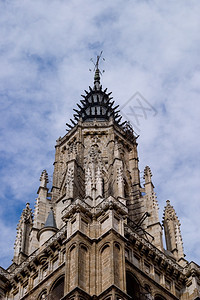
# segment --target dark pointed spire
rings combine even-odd
[[[100,72],[98,68],[97,68],[95,72],[94,79],[94,84],[98,90],[100,83]]]
[[[53,209],[51,206],[51,208],[46,221],[44,227],[45,228],[50,227],[57,228],[57,227],[54,215]]]
[[[94,66],[95,75],[94,76],[94,91],[99,90],[101,90],[102,87],[100,85],[100,77],[101,71],[99,69],[99,63],[101,56],[103,52],[102,50],[101,53],[98,55],[97,56],[96,62],[94,62],[92,58],[91,61],[93,62]],[[105,60],[104,57],[103,60]]]
[[[69,127],[68,131],[72,129],[79,124],[79,119],[83,122],[90,122],[94,120],[103,121],[108,121],[112,119],[116,124],[120,126],[130,140],[134,142],[137,137],[134,134],[133,128],[130,123],[126,121],[121,124],[122,117],[120,114],[120,110],[118,109],[119,105],[114,105],[115,101],[112,101],[113,97],[111,97],[112,92],[107,92],[107,88],[103,90],[100,81],[100,77],[104,71],[103,69],[102,73],[99,67],[100,58],[102,54],[102,52],[98,55],[95,63],[92,58],[91,60],[94,65],[94,87],[89,86],[89,91],[85,90],[85,95],[81,95],[83,99],[77,104],[77,109],[74,109],[75,113],[74,116],[74,120],[70,119],[71,124],[65,123]]]

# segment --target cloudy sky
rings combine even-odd
[[[93,84],[93,73],[88,70],[94,68],[90,60],[103,50],[103,58],[101,68],[106,70],[102,78],[102,86],[113,92],[114,101],[122,107],[123,116],[131,121],[136,132],[141,136],[138,138],[141,175],[145,165],[150,165],[153,175],[153,179],[159,203],[161,220],[165,201],[169,198],[180,220],[186,258],[200,263],[200,198],[199,194],[200,182],[200,141],[199,137],[200,127],[199,121],[200,111],[200,17],[200,2],[191,0],[164,1],[154,0],[127,1],[117,0],[108,1],[76,0],[66,1],[56,0],[12,1],[0,0],[0,160],[0,250],[1,256],[0,265],[7,268],[11,262],[16,231],[16,226],[26,202],[30,202],[32,209],[34,205],[42,169],[46,169],[52,179],[55,140],[66,133],[66,125],[84,89]]]

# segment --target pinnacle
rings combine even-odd
[[[169,209],[173,209],[175,211],[173,206],[171,205],[170,200],[166,200],[166,203],[165,210]]]
[[[152,173],[150,167],[148,166],[146,166],[144,170],[144,174],[143,179],[144,179],[146,184],[151,182]]]
[[[23,209],[20,219],[25,221],[30,220],[32,222],[33,217],[32,213],[32,209],[30,207],[30,203],[27,202],[26,205],[27,206]]]
[[[49,182],[48,178],[48,174],[46,170],[43,170],[40,177],[40,182],[41,180],[40,186],[46,188],[47,187],[47,183]]]
[[[179,221],[175,210],[173,206],[171,205],[170,200],[166,200],[166,205],[164,209],[163,220],[164,223],[164,220],[173,219],[173,220],[177,220],[178,224],[179,222]]]

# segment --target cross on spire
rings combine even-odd
[[[103,52],[102,50],[100,53],[100,55],[97,55],[97,60],[95,66],[96,69],[99,69],[99,61],[101,56]]]
[[[103,52],[102,50],[98,56],[97,54],[96,64],[91,57],[91,59],[89,59],[93,62],[94,66],[94,70],[96,73],[97,68],[100,72],[99,67],[99,62]],[[105,61],[105,60],[103,57],[102,59]],[[105,70],[101,71],[104,72],[104,71]]]
[[[99,62],[103,52],[102,50],[98,56],[97,54],[96,64],[91,57],[90,61],[91,60],[93,62],[94,66],[94,73],[95,71],[94,80],[94,84],[99,83],[100,85],[100,75],[101,73],[101,76],[104,71],[103,69],[102,73],[99,69]],[[105,60],[103,57],[102,59],[105,61]],[[90,70],[91,72],[91,69]]]

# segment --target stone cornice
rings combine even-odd
[[[185,279],[185,276],[183,272],[184,268],[182,267],[164,254],[164,253],[142,237],[137,234],[137,233],[132,231],[129,227],[126,227],[125,229],[129,236],[128,238],[132,243],[133,247],[137,249],[141,255],[150,256],[154,262],[155,263],[159,264],[159,267],[166,272],[178,276],[183,280]]]
[[[95,121],[95,120],[92,122],[82,122],[80,119],[77,125],[70,130],[67,134],[62,137],[60,137],[57,139],[57,143],[55,147],[57,147],[63,144],[68,140],[75,134],[77,133],[78,129],[82,129],[84,131],[85,129],[89,129],[90,131],[93,127],[96,133],[97,130],[99,130],[99,134],[101,134],[103,129],[104,131],[106,127],[107,131],[108,130],[112,127],[115,132],[115,134],[119,135],[120,137],[126,145],[133,146],[131,145],[135,144],[137,145],[136,141],[136,137],[135,136],[134,142],[127,139],[125,131],[119,126],[115,124],[114,120],[111,119],[110,121]]]

